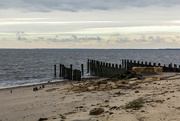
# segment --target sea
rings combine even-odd
[[[0,49],[0,89],[5,88],[21,86],[45,83],[49,81],[61,81],[64,79],[58,78],[54,78],[54,64],[57,64],[57,74],[59,70],[58,66],[59,64],[63,64],[68,67],[71,63],[73,65],[73,69],[80,69],[82,64],[84,64],[84,72],[87,72],[87,60],[90,59],[97,60],[105,62],[117,64],[121,64],[123,59],[125,59],[155,63],[161,63],[161,65],[176,64],[179,66],[180,62],[180,50],[176,49]],[[84,77],[86,77],[88,74],[85,73]]]

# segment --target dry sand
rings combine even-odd
[[[66,93],[66,90],[61,90],[72,85],[67,82],[56,83],[46,84],[44,88],[37,91],[33,91],[33,87],[40,87],[40,85],[36,85],[32,86],[0,90],[0,121],[37,121],[41,118],[48,118],[48,121],[112,121],[180,121],[180,79],[176,78],[170,80],[164,79],[164,80],[141,83],[130,89],[114,89],[109,91],[87,92],[76,93],[72,91]],[[144,106],[138,110],[128,109],[123,109],[122,106],[131,101],[140,97],[143,97],[144,101]],[[90,110],[100,107],[104,107],[105,111],[104,113],[95,116],[89,115]],[[156,76],[175,76],[174,73],[167,74],[163,75],[144,75],[149,77]],[[78,83],[77,81],[73,83]],[[116,92],[120,92],[119,94]]]

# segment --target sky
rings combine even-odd
[[[0,0],[0,48],[26,48],[30,49],[35,48],[76,48],[99,49],[150,49],[173,48],[180,48],[180,15],[179,17],[180,9],[180,0]]]

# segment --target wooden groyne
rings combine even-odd
[[[106,77],[110,77],[114,75],[122,72],[126,70],[132,70],[134,66],[135,67],[162,67],[162,72],[180,72],[180,64],[178,68],[177,64],[174,64],[174,66],[171,64],[167,65],[169,66],[163,65],[160,63],[155,63],[139,61],[131,60],[127,60],[123,59],[121,60],[121,64],[116,64],[104,62],[99,61],[95,60],[89,60],[88,58],[87,65],[87,73],[91,73],[89,74],[93,76]]]
[[[62,64],[59,64],[59,77],[64,79],[73,80],[80,81],[81,79],[81,71],[76,69],[74,70],[72,69],[72,65],[71,63],[70,67],[67,67]],[[55,63],[54,68],[54,76],[56,79],[57,75],[56,72],[57,74],[56,70],[57,72],[56,65]]]
[[[137,61],[133,60],[135,61],[131,60],[122,60],[122,63],[124,63],[124,68],[127,70],[132,70],[133,67],[162,67],[163,68],[163,72],[180,72],[180,64],[178,67],[177,64],[175,64],[173,65],[172,63],[167,65],[163,65],[160,63],[153,63],[149,62]]]
[[[94,60],[88,60],[87,65],[87,72],[91,74],[90,75],[94,76],[105,77],[110,77],[114,75],[122,72],[125,71],[124,67],[123,69],[121,65],[108,63]]]
[[[170,64],[167,66],[160,63],[155,63],[139,61],[131,60],[122,59],[120,64],[109,63],[95,60],[92,60],[88,59],[87,64],[87,73],[88,73],[92,76],[106,77],[110,77],[115,75],[119,73],[122,73],[127,70],[132,70],[134,66],[135,67],[162,67],[162,72],[180,72],[180,64],[178,67],[177,64]],[[59,77],[65,79],[71,80],[75,80],[80,81],[82,76],[84,75],[84,66],[85,65],[81,64],[81,71],[76,69],[74,70],[72,69],[72,65],[71,63],[70,67],[67,67],[62,64],[59,64]],[[57,77],[57,72],[56,63],[54,66],[54,77]]]

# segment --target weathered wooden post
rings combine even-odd
[[[135,59],[132,65],[132,69],[133,67],[137,67],[137,66]]]
[[[167,72],[167,69],[165,63],[163,67],[163,72]]]
[[[118,69],[118,64],[115,64],[115,74],[118,74],[119,68]]]
[[[74,80],[78,81],[81,81],[81,71],[80,70],[76,70],[76,79]]]
[[[148,66],[146,61],[145,63],[145,67],[147,67]]]
[[[65,67],[66,66],[62,65],[62,77],[65,78]]]
[[[90,75],[92,75],[92,60],[90,60]]]
[[[140,65],[140,61],[137,62],[137,67],[141,66]]]
[[[149,67],[152,67],[151,62],[149,62]]]
[[[156,67],[156,63],[153,63],[153,66]]]
[[[143,61],[141,61],[141,67],[144,67]]]
[[[56,63],[54,66],[54,77],[56,77]]]
[[[124,68],[124,59],[122,59],[122,68]]]
[[[130,67],[129,60],[127,60],[127,68],[123,68],[129,70],[130,70]]]
[[[162,64],[158,63],[158,67],[161,67],[161,65]]]
[[[111,72],[112,72],[111,76],[115,75],[114,74],[114,64],[112,64],[112,68]]]
[[[130,60],[130,66],[129,70],[132,70],[132,60]]]
[[[93,69],[92,74],[94,77],[95,75],[95,60],[93,60],[93,65],[92,63],[93,67],[92,65],[93,68],[92,71]]]
[[[121,63],[120,65],[119,63],[119,69],[123,68],[122,67]]]
[[[177,66],[178,65],[174,64],[174,71],[177,72],[178,72]]]
[[[64,78],[67,79],[68,79],[68,70],[65,66],[64,69],[65,67],[65,73]]]
[[[100,62],[98,61],[96,61],[97,71],[97,76],[100,76]]]
[[[73,74],[72,69],[72,63],[70,66],[70,80],[72,80],[72,72]]]
[[[90,62],[88,58],[87,65],[87,73],[89,73],[89,67],[90,63],[89,65]]]
[[[103,66],[101,61],[100,64],[100,75],[102,78],[102,66]]]
[[[77,69],[73,70],[73,80],[76,80],[76,77],[77,73],[76,75],[77,70],[75,70]]]
[[[95,75],[98,76],[98,61],[95,61]]]
[[[132,69],[135,65],[135,60],[133,61],[132,59]]]
[[[70,68],[67,68],[68,74],[68,78],[70,81]]]
[[[172,72],[172,64],[173,63],[169,64],[168,68],[169,72]]]
[[[108,63],[104,63],[104,76],[107,77],[109,73]]]
[[[112,74],[112,70],[111,63],[109,63],[106,65],[107,69],[107,75],[105,76],[110,77]]]
[[[123,68],[127,69],[127,65],[128,65],[126,60],[124,61],[125,67]]]
[[[84,67],[82,63],[81,66],[81,71],[83,73],[81,73],[83,77],[84,73]]]
[[[60,63],[59,68],[59,77],[62,77],[62,65]]]

